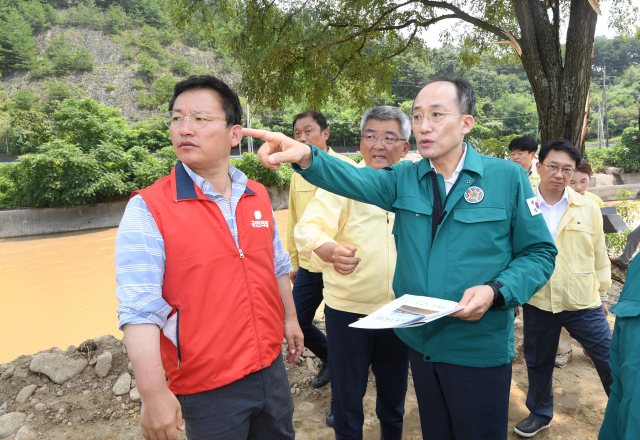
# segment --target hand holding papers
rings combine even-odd
[[[349,327],[369,329],[401,328],[412,327],[422,325],[463,309],[465,307],[456,307],[458,302],[426,297],[411,295],[404,295],[379,309],[375,312],[360,320],[350,325]]]

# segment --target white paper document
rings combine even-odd
[[[379,309],[373,313],[349,325],[350,327],[368,329],[402,328],[420,326],[463,309],[465,307],[456,307],[457,302],[435,298],[411,295],[407,294],[393,301]]]

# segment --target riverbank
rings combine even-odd
[[[83,440],[121,440],[142,438],[139,425],[141,404],[137,393],[135,376],[132,371],[123,341],[112,336],[103,336],[62,350],[55,348],[30,356],[21,356],[10,362],[0,365],[0,438],[11,440],[58,439]],[[578,346],[574,344],[574,360],[564,369],[554,369],[555,413],[551,428],[539,434],[536,439],[596,439],[603,418],[607,400],[594,367]],[[324,419],[330,400],[330,387],[314,390],[310,383],[316,373],[319,361],[306,349],[300,361],[286,367],[295,406],[294,425],[297,440],[321,440],[333,438],[333,431],[325,425]],[[527,387],[527,375],[522,352],[522,321],[518,317],[515,328],[516,357],[514,361],[509,412],[509,439],[519,439],[512,431],[515,424],[528,415],[525,403]],[[418,440],[422,438],[417,404],[411,375],[405,405],[406,409],[404,439]],[[375,411],[375,378],[370,374],[364,405],[365,418],[364,439],[379,439],[379,424]],[[621,286],[620,282],[615,281],[609,297],[612,305],[617,302]],[[323,317],[319,316],[319,328],[324,331]],[[616,271],[615,276],[619,279],[625,275]],[[609,322],[613,327],[614,317],[609,315]],[[179,439],[187,439],[182,433]]]

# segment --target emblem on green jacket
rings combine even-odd
[[[473,204],[478,203],[483,200],[484,196],[484,193],[482,189],[478,187],[474,186],[473,186],[469,188],[468,188],[464,195],[465,200],[469,203]]]

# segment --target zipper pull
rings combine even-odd
[[[390,213],[386,212],[387,222],[388,225],[389,223],[389,215],[388,214]]]
[[[242,250],[240,248],[239,251],[240,258],[244,258],[244,255]]]
[[[179,361],[178,359],[177,368],[179,370],[180,359]]]

